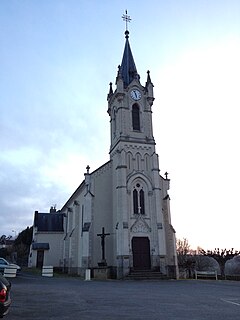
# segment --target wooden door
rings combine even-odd
[[[133,237],[132,240],[133,261],[133,266],[134,270],[147,270],[151,269],[150,252],[150,243],[148,238],[146,237]]]
[[[44,250],[37,250],[37,259],[36,266],[37,268],[41,268],[43,267],[44,255]]]

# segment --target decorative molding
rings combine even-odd
[[[69,238],[72,236],[75,229],[76,228],[73,228],[69,235]]]
[[[120,169],[125,168],[123,169],[127,168],[127,165],[119,165],[115,168],[118,169]]]
[[[163,227],[162,223],[157,223],[157,229],[163,229]]]
[[[130,230],[132,231],[130,232],[137,233],[147,233],[151,232],[151,228],[149,226],[141,216],[139,216],[138,220],[134,223]]]
[[[91,224],[91,222],[85,222],[82,228],[82,232],[88,232],[90,228]]]
[[[124,147],[128,149],[137,150],[146,150],[144,151],[148,150],[152,150],[152,147],[151,146],[137,145],[129,144],[125,144]]]
[[[128,229],[128,222],[123,222],[123,229]]]

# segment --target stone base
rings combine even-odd
[[[102,260],[102,261],[98,263],[98,267],[107,267],[107,263],[106,260]]]
[[[169,278],[174,279],[178,279],[178,271],[177,266],[173,265],[168,265],[167,268],[167,274]]]
[[[110,277],[110,268],[108,267],[97,267],[99,268],[94,268],[93,271],[93,275],[94,279],[103,280],[109,279]]]

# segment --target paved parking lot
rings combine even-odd
[[[207,319],[216,320],[235,320],[240,319],[240,282],[228,281],[201,280],[137,281],[85,281],[72,277],[65,277],[43,278],[39,276],[24,273],[12,280],[12,304],[10,312],[5,319],[8,320],[28,319],[35,320],[49,320],[53,319],[60,320],[71,319],[88,320],[97,319],[106,320],[111,319],[118,320],[129,319],[133,320],[137,319],[152,320],[176,320],[180,319],[185,320],[203,320]]]

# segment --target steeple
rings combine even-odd
[[[152,107],[154,99],[153,92],[153,86],[149,70],[147,73],[147,79],[145,87],[141,85],[140,80],[131,50],[129,42],[129,32],[127,28],[127,23],[130,19],[126,11],[126,14],[122,16],[126,22],[125,38],[125,45],[123,53],[121,65],[119,65],[116,80],[116,88],[114,91],[111,83],[107,98],[108,102],[108,109],[107,111],[110,117],[111,131],[111,141],[110,152],[111,157],[120,145],[123,143],[125,149],[125,143],[142,144],[144,149],[146,145],[155,145],[152,126]]]
[[[124,85],[125,89],[134,79],[140,80],[140,76],[138,75],[136,66],[134,60],[131,50],[129,40],[129,31],[126,30],[125,32],[125,36],[126,40],[124,51],[122,61],[120,68],[120,74],[123,80]]]

